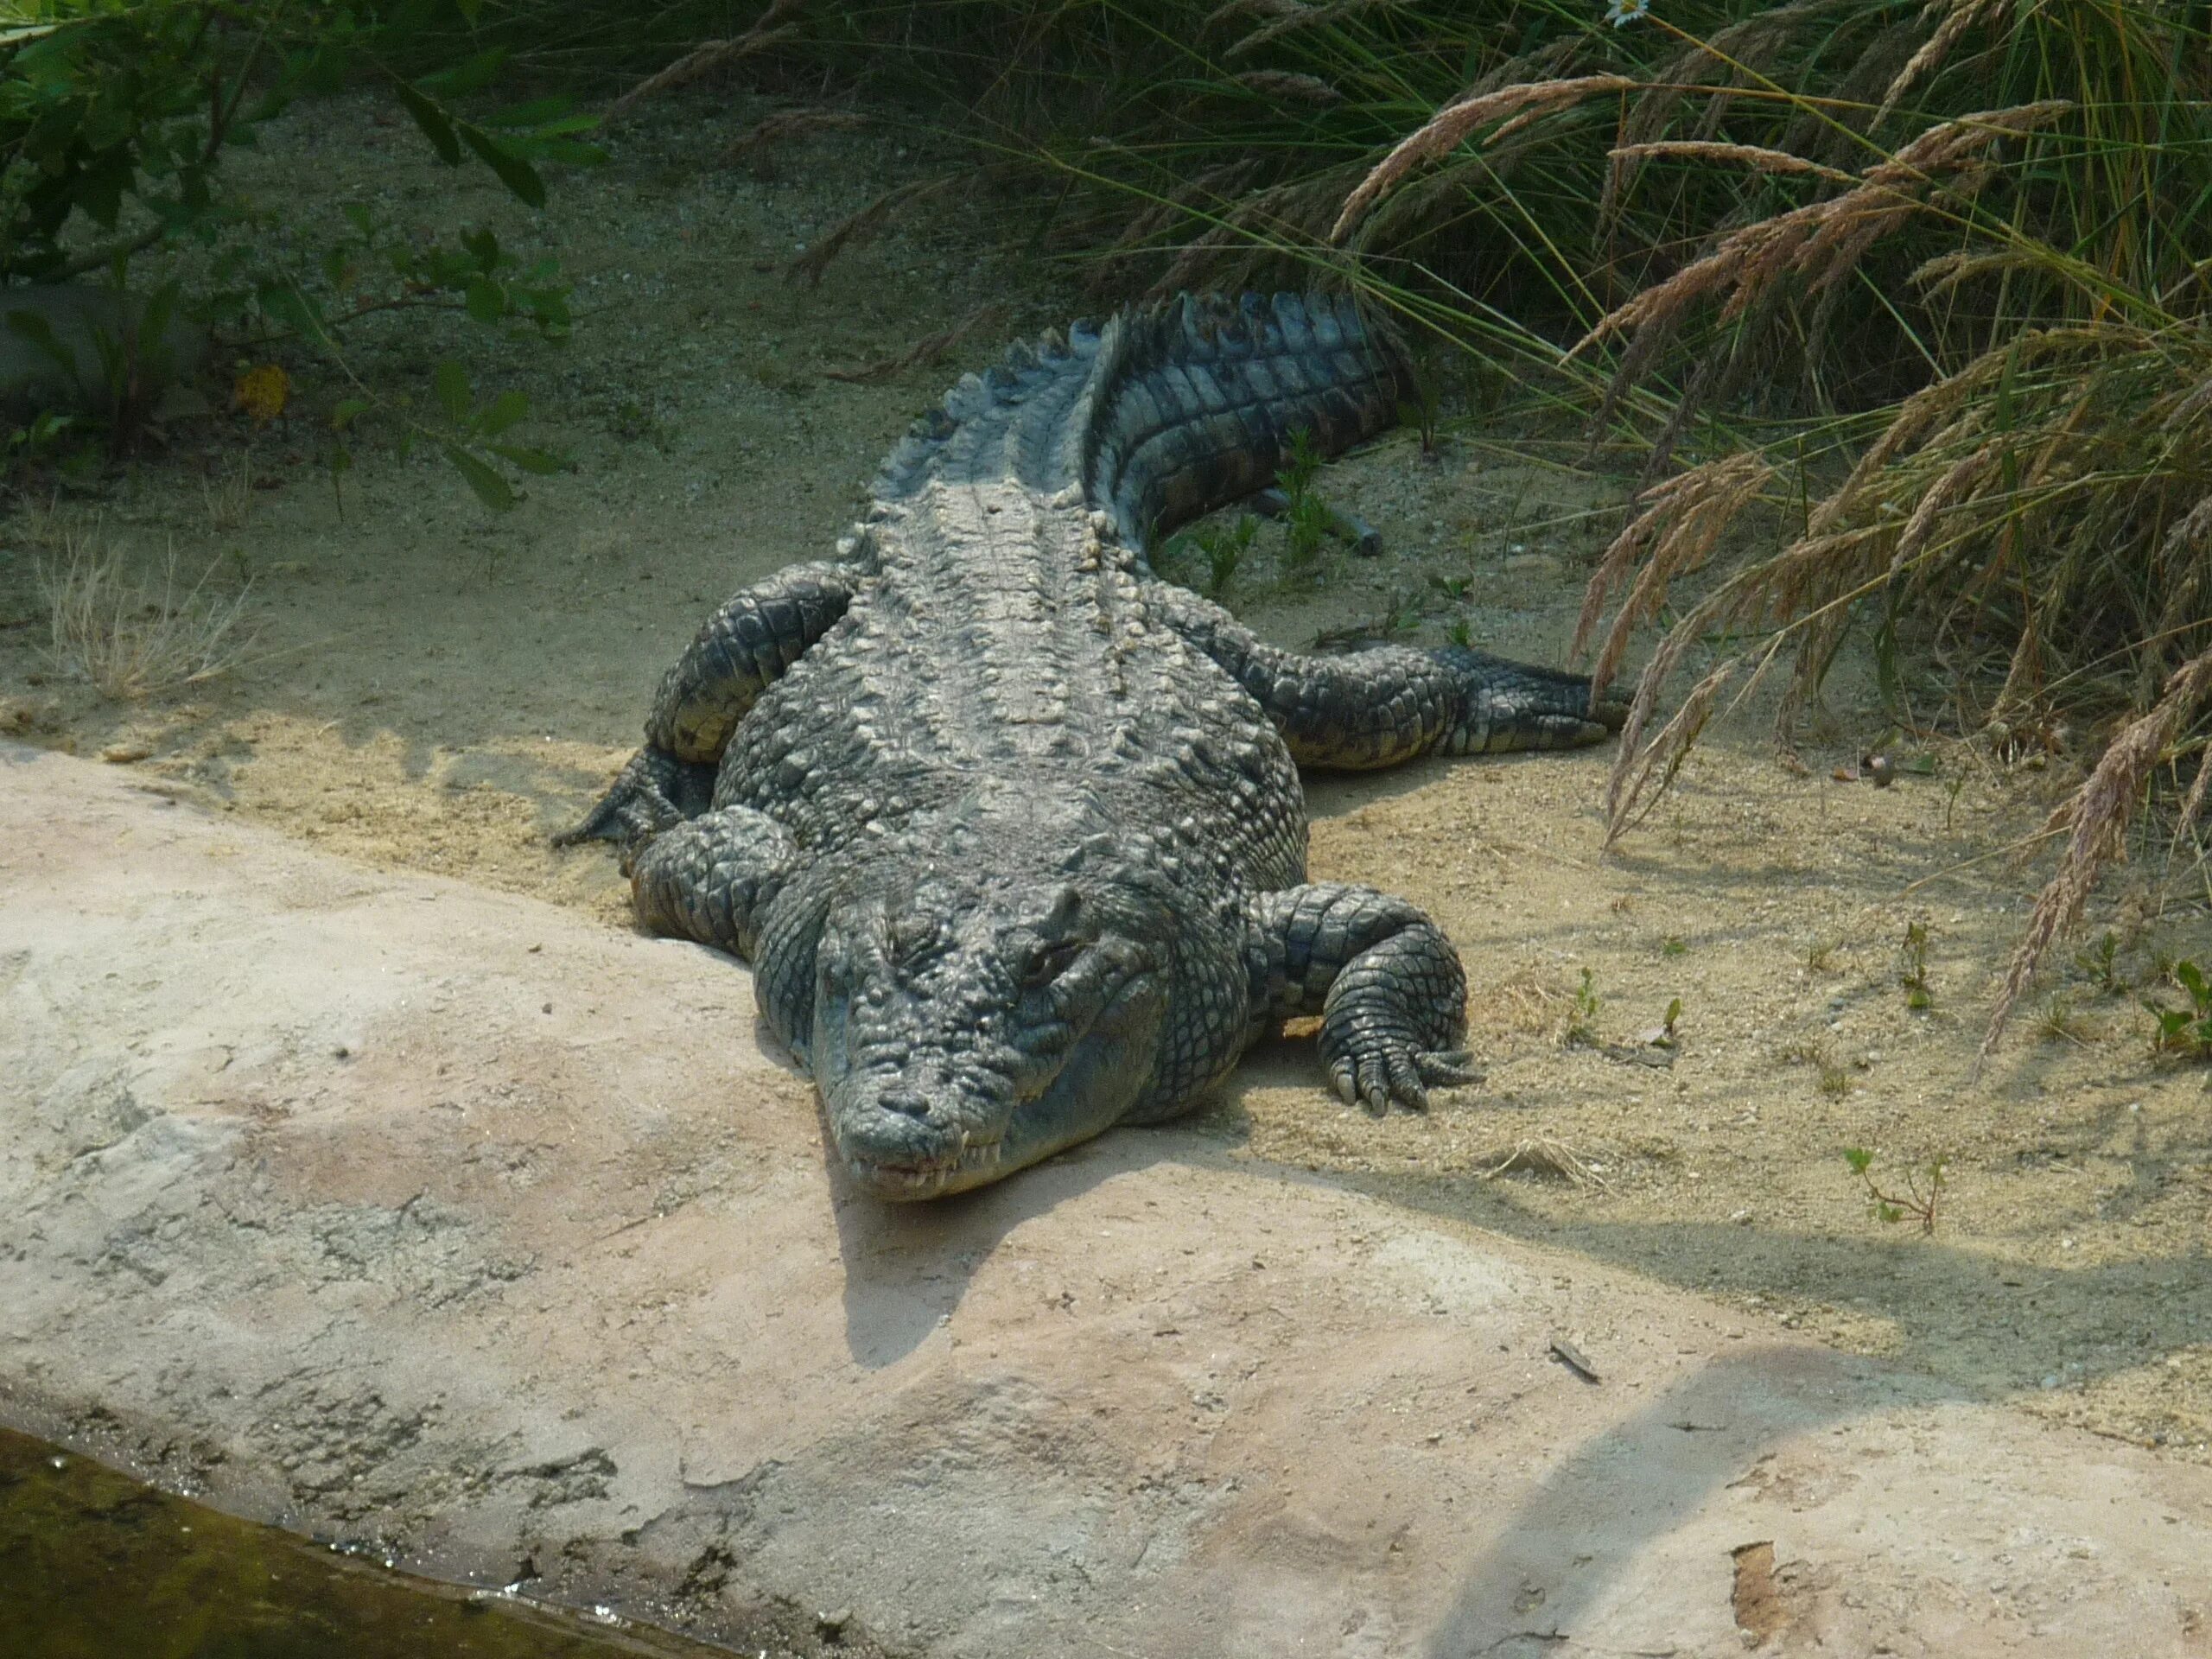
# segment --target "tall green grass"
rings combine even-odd
[[[1866,634],[1897,724],[1970,736],[2008,759],[2086,730],[2086,781],[2051,826],[2071,837],[2008,978],[1991,1034],[2164,779],[2178,793],[2167,830],[2183,846],[2204,803],[2212,674],[2212,45],[2204,7],[2109,0],[1801,0],[1630,5],[1503,0],[901,0],[839,8],[785,2],[744,49],[756,73],[818,104],[824,92],[922,130],[948,156],[1019,163],[1051,207],[1048,233],[1109,296],[1190,286],[1315,283],[1357,289],[1428,343],[1439,373],[1478,360],[1531,412],[1572,413],[1595,447],[1640,467],[1644,486],[1590,584],[1582,632],[1602,682],[1634,654],[1646,658],[1610,794],[1612,836],[1629,833],[1724,696],[1782,667],[1785,731],[1802,717],[1848,633]],[[760,20],[757,6],[715,27],[726,43]],[[539,6],[531,16],[589,19],[589,4]],[[652,27],[681,35],[683,8],[663,7]]]

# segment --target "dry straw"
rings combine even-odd
[[[831,107],[810,107],[780,111],[768,116],[729,145],[723,154],[725,162],[738,160],[790,138],[817,131],[858,130],[867,125],[870,118],[858,111]]]
[[[1887,86],[1874,123],[1878,125],[1892,112],[1906,92],[1916,84],[1942,66],[1961,35],[1980,19],[2011,10],[2012,0],[1949,0],[1942,22],[1929,40],[1919,48]]]
[[[1855,183],[1855,175],[1796,155],[1761,146],[1700,140],[1676,140],[1636,143],[1615,146],[1608,155],[1616,162],[1662,157],[1698,162],[1741,162],[1764,172],[1780,175],[1812,175],[1840,183]]]
[[[2007,969],[1979,1054],[1984,1060],[1993,1049],[2015,1006],[2053,940],[2076,924],[2101,869],[2124,855],[2126,833],[2152,775],[2184,724],[2212,695],[2212,648],[2189,659],[2169,678],[2158,704],[2120,730],[2081,789],[2053,815],[2050,829],[2071,824],[2071,835],[2057,870],[2044,888]],[[2212,763],[2202,763],[2192,795],[2201,800],[2204,777]]]
[[[1358,16],[1402,9],[1405,0],[1335,0],[1331,3],[1309,5],[1295,3],[1294,0],[1274,0],[1274,3],[1252,8],[1224,7],[1211,16],[1209,24],[1245,10],[1265,13],[1271,20],[1233,43],[1224,54],[1224,60],[1240,57],[1299,30],[1344,22]]]
[[[620,96],[607,108],[603,119],[609,125],[628,115],[639,103],[798,38],[797,24],[786,21],[804,8],[807,0],[775,0],[741,36],[707,41]]]
[[[1525,121],[1573,105],[1592,96],[1631,90],[1637,83],[1625,77],[1609,73],[1522,84],[1462,99],[1442,108],[1422,126],[1397,144],[1366,176],[1345,200],[1329,235],[1329,241],[1340,245],[1385,194],[1418,167],[1448,155],[1478,130],[1494,122],[1503,123],[1492,142]]]
[[[1282,101],[1325,107],[1344,102],[1344,92],[1325,80],[1308,73],[1274,70],[1244,72],[1234,78],[1236,84],[1257,93]]]
[[[1597,707],[1626,652],[1632,630],[1659,614],[1671,580],[1707,563],[1723,532],[1773,477],[1772,469],[1756,452],[1744,451],[1684,472],[1646,491],[1642,509],[1606,549],[1587,586],[1570,652],[1579,655],[1593,632],[1611,594],[1642,556],[1647,560],[1613,621],[1591,671],[1592,709]]]
[[[1941,175],[1954,175],[1948,187],[1955,194],[1970,194],[1988,175],[1979,164],[1991,144],[2049,124],[2072,106],[2063,100],[2047,100],[2008,109],[1978,112],[1932,126],[1897,153],[1864,169],[1852,188],[1837,195],[1770,216],[1727,233],[1707,254],[1604,315],[1570,351],[1571,357],[1614,334],[1670,327],[1700,301],[1724,295],[1723,321],[1739,315],[1760,291],[1785,275],[1802,276],[1809,290],[1818,291],[1851,271],[1875,241],[1927,208],[1926,195]]]
[[[189,588],[180,590],[175,550],[170,548],[157,580],[133,577],[124,552],[94,528],[65,532],[58,557],[37,564],[35,575],[50,616],[50,657],[60,669],[91,682],[100,693],[117,701],[136,701],[215,678],[236,665],[251,642],[244,620],[251,587],[226,598],[208,590],[213,563]]]

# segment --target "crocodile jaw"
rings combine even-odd
[[[982,1186],[1100,1133],[1118,1121],[1139,1098],[1154,1065],[1153,1041],[1166,1000],[1154,976],[1143,974],[1124,985],[1069,1049],[1048,1078],[1020,1090],[993,1077],[986,1083],[968,1067],[950,1078],[945,1067],[912,1058],[905,1067],[859,1069],[849,1063],[844,1007],[817,1005],[814,1063],[829,1128],[846,1169],[855,1183],[887,1201],[923,1201]],[[926,1123],[884,1106],[885,1097],[922,1096],[931,1106]]]

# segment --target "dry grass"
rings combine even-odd
[[[1341,245],[1378,201],[1416,168],[1449,155],[1473,133],[1493,122],[1501,124],[1488,141],[1494,143],[1541,116],[1599,95],[1631,91],[1637,83],[1618,74],[1599,74],[1515,85],[1463,98],[1444,107],[1389,151],[1347,197],[1329,233],[1329,241]]]
[[[254,463],[251,446],[238,451],[231,464],[213,477],[203,477],[200,486],[210,528],[218,533],[227,533],[242,528],[250,518],[254,503]]]
[[[1479,1155],[1481,1178],[1490,1181],[1518,1173],[1563,1182],[1583,1190],[1604,1190],[1608,1184],[1590,1160],[1571,1145],[1550,1137],[1524,1138],[1502,1152],[1497,1149]]]
[[[796,40],[798,31],[793,17],[804,8],[805,0],[775,0],[743,35],[703,41],[664,69],[632,87],[608,106],[603,119],[609,126],[626,116],[636,105],[645,100],[729,67],[747,59]]]
[[[2124,854],[2126,832],[2143,799],[2152,772],[2189,720],[2212,697],[2212,648],[2192,658],[2171,676],[2158,702],[2112,739],[2088,779],[2054,815],[2053,826],[2070,824],[2071,835],[2057,870],[2044,887],[2005,976],[1980,1051],[1983,1059],[1989,1055],[2045,952],[2056,938],[2076,925],[2100,870]]]
[[[213,563],[188,587],[181,588],[173,547],[156,575],[134,571],[124,550],[94,527],[62,531],[59,552],[35,565],[37,585],[50,613],[50,654],[58,669],[88,681],[104,696],[119,701],[137,701],[211,680],[234,667],[252,643],[245,613],[251,586],[226,597],[209,590]]]

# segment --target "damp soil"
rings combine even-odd
[[[1966,1392],[2199,1461],[2212,1460],[2212,1073],[2158,1055],[2138,1000],[2175,955],[2212,960],[2204,882],[2152,846],[2107,885],[2088,934],[2112,953],[2058,962],[1986,1066],[1974,1065],[1993,991],[2046,865],[2036,832],[2075,779],[2087,735],[2004,762],[1953,741],[1897,737],[1862,665],[1846,662],[1792,760],[1777,755],[1763,702],[1718,721],[1662,803],[1609,855],[1600,853],[1610,750],[1417,765],[1382,775],[1309,779],[1315,877],[1370,881],[1426,906],[1463,950],[1483,1085],[1441,1093],[1428,1113],[1374,1118],[1330,1096],[1303,1042],[1264,1045],[1197,1126],[1255,1161],[1311,1170],[1401,1203],[1615,1263],[1732,1302],[1748,1338],[1776,1326],[1913,1363]],[[804,283],[791,263],[859,208],[943,165],[868,133],[814,133],[736,166],[716,160],[763,109],[721,97],[671,102],[616,138],[609,166],[560,180],[542,219],[421,155],[413,135],[343,103],[279,124],[247,163],[268,191],[311,189],[294,216],[310,238],[353,200],[427,235],[486,222],[513,245],[556,252],[578,288],[573,340],[505,342],[434,313],[391,313],[353,346],[353,372],[396,393],[451,356],[483,387],[524,390],[535,415],[522,436],[574,459],[505,516],[488,516],[435,451],[365,431],[340,503],[315,459],[344,381],[300,359],[291,414],[264,430],[232,414],[179,429],[172,446],[0,526],[0,729],[94,757],[370,865],[441,872],[628,923],[626,891],[603,851],[550,849],[632,748],[651,689],[709,607],[770,569],[826,552],[904,423],[1001,340],[1088,310],[1079,275],[1037,251],[1033,209],[963,190],[928,197]],[[1359,626],[1419,644],[1457,636],[1533,661],[1563,661],[1585,579],[1631,484],[1577,465],[1570,433],[1459,431],[1431,458],[1406,434],[1325,470],[1323,492],[1378,526],[1386,550],[1291,569],[1280,529],[1263,528],[1222,596],[1269,637],[1295,646]],[[229,673],[159,697],[106,699],[52,658],[38,571],[94,540],[245,593],[254,643]],[[1935,1224],[1879,1220],[1845,1149],[1869,1150],[1874,1184],[1906,1197],[1942,1163]],[[832,378],[968,326],[950,353],[860,385]],[[1896,759],[1892,787],[1859,780],[1858,760],[1878,744]]]
[[[529,1600],[518,1592],[466,1592],[397,1574],[371,1560],[143,1485],[86,1457],[0,1429],[0,1606],[4,1606],[5,1651],[19,1659],[706,1659],[714,1651],[605,1612],[588,1623]]]

